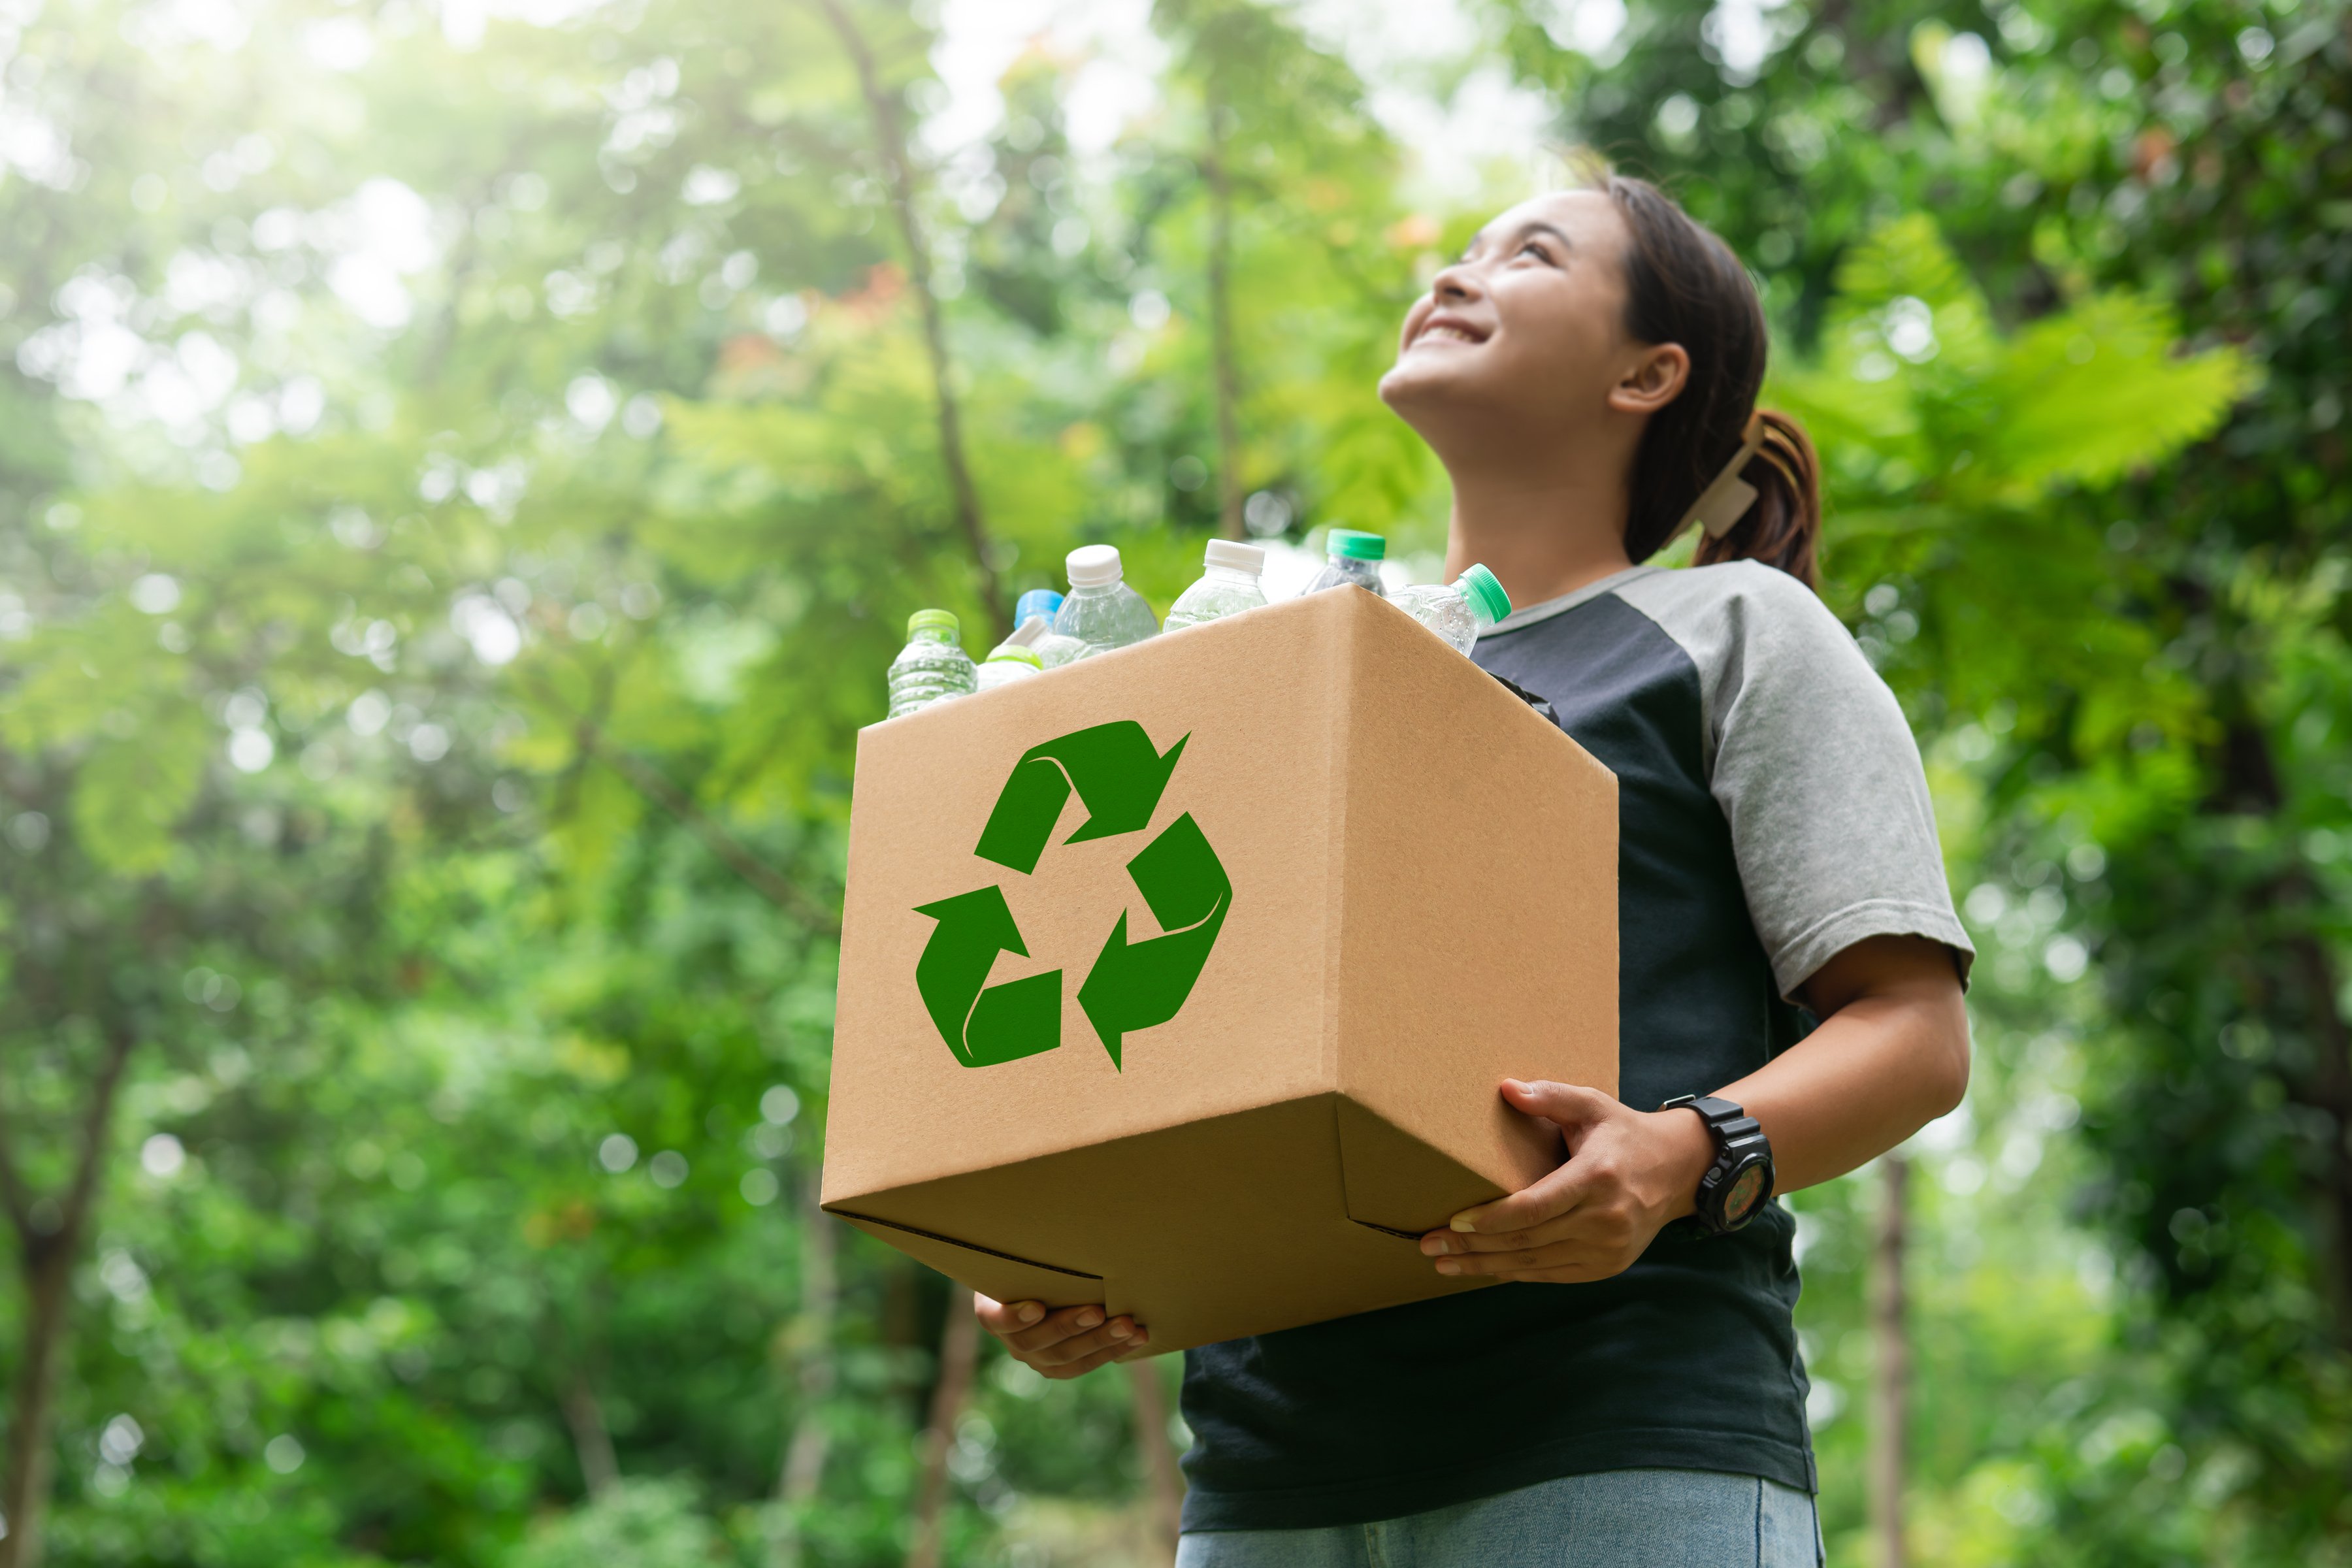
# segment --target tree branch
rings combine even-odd
[[[942,459],[949,477],[959,527],[980,573],[996,641],[1010,634],[1013,628],[977,491],[967,460],[940,305],[932,287],[930,264],[914,205],[913,174],[896,98],[883,87],[868,43],[840,0],[815,0],[851,57],[873,124],[877,147],[887,174],[891,205],[908,253],[909,279],[920,310],[924,339],[933,382]]]
[[[32,1234],[31,1197],[16,1163],[5,1100],[0,1100],[0,1208],[22,1241],[29,1243]]]
[[[122,1020],[109,1023],[105,1055],[85,1115],[76,1168],[65,1201],[58,1237],[69,1246],[80,1236],[94,1201],[103,1166],[114,1103],[138,1037]]]
[[[1202,165],[1211,201],[1211,230],[1208,262],[1215,420],[1219,453],[1220,535],[1232,541],[1244,538],[1244,509],[1238,410],[1239,383],[1231,299],[1231,270],[1233,189],[1226,159],[1224,121],[1227,110],[1212,84],[1207,94],[1208,148]]]
[[[595,720],[573,709],[545,680],[531,677],[527,683],[539,698],[572,721],[581,749],[614,769],[636,790],[688,828],[727,866],[757,892],[819,934],[836,939],[840,936],[840,919],[761,858],[653,766],[610,741]]]

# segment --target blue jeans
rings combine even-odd
[[[1375,1523],[1315,1529],[1192,1532],[1182,1535],[1175,1568],[1819,1568],[1822,1556],[1812,1497],[1757,1477],[1665,1469],[1631,1469],[1567,1477],[1484,1499]]]

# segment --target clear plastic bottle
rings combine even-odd
[[[1408,587],[1391,596],[1392,601],[1466,657],[1481,633],[1512,613],[1508,596],[1492,572],[1482,564],[1472,564],[1449,586],[1422,585]]]
[[[1267,605],[1260,581],[1265,552],[1260,547],[1218,539],[1206,545],[1203,576],[1185,590],[1171,607],[1163,629],[1169,631],[1205,623]]]
[[[1086,646],[1076,638],[1061,637],[1052,630],[1055,616],[1065,601],[1063,594],[1048,589],[1033,589],[1023,594],[1017,602],[1015,617],[1018,629],[1011,640],[1020,640],[1035,653],[1042,668],[1050,669],[1070,662],[1083,654]]]
[[[1042,668],[1039,656],[1028,646],[1009,640],[993,650],[977,669],[977,689],[984,691],[1041,674]]]
[[[1058,636],[1074,638],[1086,645],[1078,658],[1139,642],[1158,634],[1159,624],[1148,603],[1124,584],[1122,561],[1116,546],[1098,544],[1081,547],[1069,552],[1066,564],[1072,589],[1055,616],[1054,630]]]
[[[1354,584],[1364,588],[1377,595],[1386,596],[1380,578],[1379,564],[1385,557],[1385,538],[1380,534],[1343,529],[1330,529],[1326,540],[1327,565],[1303,592],[1307,593]]]
[[[977,673],[973,663],[960,645],[960,624],[954,613],[940,609],[925,609],[917,611],[908,620],[907,645],[890,665],[888,676],[889,703],[887,717],[897,718],[942,700],[971,694],[976,689]]]

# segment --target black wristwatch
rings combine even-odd
[[[1774,1168],[1768,1139],[1758,1122],[1735,1103],[1718,1097],[1683,1095],[1663,1102],[1660,1110],[1688,1107],[1702,1118],[1717,1150],[1715,1161],[1700,1180],[1693,1219],[1703,1231],[1719,1235],[1738,1229],[1759,1212],[1773,1194]]]

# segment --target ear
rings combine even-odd
[[[1644,416],[1654,414],[1674,401],[1687,384],[1690,363],[1688,353],[1678,343],[1643,346],[1636,351],[1637,355],[1607,395],[1608,405],[1617,411]]]

